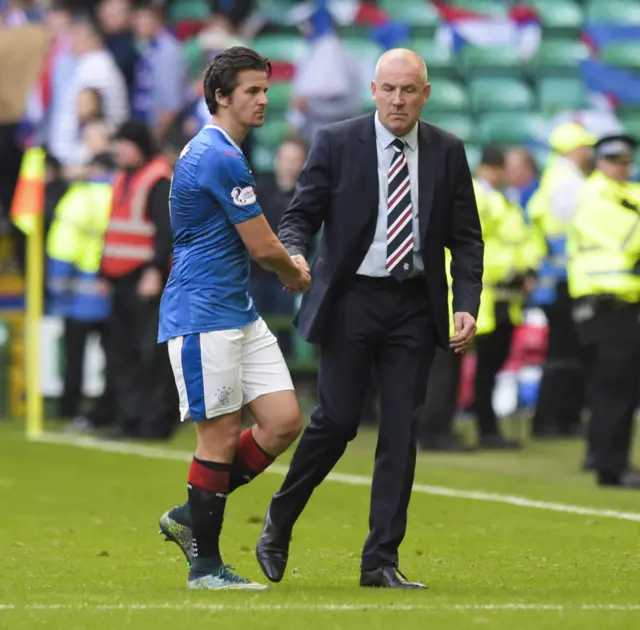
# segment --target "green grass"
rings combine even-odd
[[[177,549],[157,536],[157,518],[168,507],[184,500],[187,463],[25,441],[21,425],[0,422],[0,630],[47,628],[57,630],[116,629],[156,630],[204,627],[253,629],[310,630],[401,628],[467,629],[473,627],[509,630],[638,628],[640,580],[639,522],[558,512],[414,492],[408,532],[401,549],[401,568],[409,577],[426,581],[431,589],[417,594],[359,589],[359,552],[367,532],[369,494],[366,486],[327,482],[318,489],[295,530],[288,573],[284,581],[264,594],[186,592],[186,567]],[[531,444],[521,453],[420,456],[415,483],[522,496],[535,500],[640,513],[639,494],[597,488],[592,477],[579,471],[584,446],[577,442]],[[222,543],[225,559],[250,578],[264,580],[252,554],[266,507],[282,476],[268,473],[230,498]],[[372,469],[375,434],[366,430],[350,447],[337,471],[368,476]],[[188,426],[167,448],[188,452],[194,444]]]

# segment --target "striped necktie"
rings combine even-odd
[[[394,155],[390,166],[388,178],[387,227],[387,253],[386,268],[393,277],[401,281],[408,277],[413,268],[413,217],[408,162],[404,151],[405,143],[397,138],[393,143]]]

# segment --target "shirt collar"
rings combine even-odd
[[[376,111],[375,118],[375,124],[376,136],[386,150],[398,137],[394,135],[381,124],[378,114]],[[418,143],[418,121],[415,125],[405,136],[400,137],[411,150],[416,150]]]

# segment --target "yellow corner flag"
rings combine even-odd
[[[27,235],[26,290],[26,407],[27,413],[26,424],[28,438],[38,438],[43,432],[43,403],[41,389],[40,349],[41,321],[43,313],[44,270],[44,239],[43,220],[45,196],[45,151],[37,146],[27,150],[23,157],[18,182],[11,207],[11,221]]]

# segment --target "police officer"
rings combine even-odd
[[[597,160],[596,169],[588,179],[580,196],[576,213],[570,227],[567,250],[569,257],[568,276],[570,296],[575,299],[574,314],[580,343],[583,350],[587,377],[587,405],[591,414],[588,442],[599,485],[640,489],[640,474],[631,467],[629,459],[634,415],[640,382],[640,185],[629,182],[633,153],[638,143],[628,135],[603,137],[595,146]]]
[[[571,301],[568,294],[566,274],[566,237],[567,227],[575,211],[578,198],[592,164],[594,137],[578,124],[572,122],[559,125],[553,131],[549,140],[553,153],[543,174],[539,187],[527,206],[527,214],[546,251],[546,255],[538,271],[537,286],[531,296],[530,305],[541,307],[547,319],[549,335],[547,352],[537,404],[532,423],[534,437],[552,437],[562,435],[573,435],[580,430],[581,411],[584,405],[584,376],[580,363],[578,342],[571,316]]]

